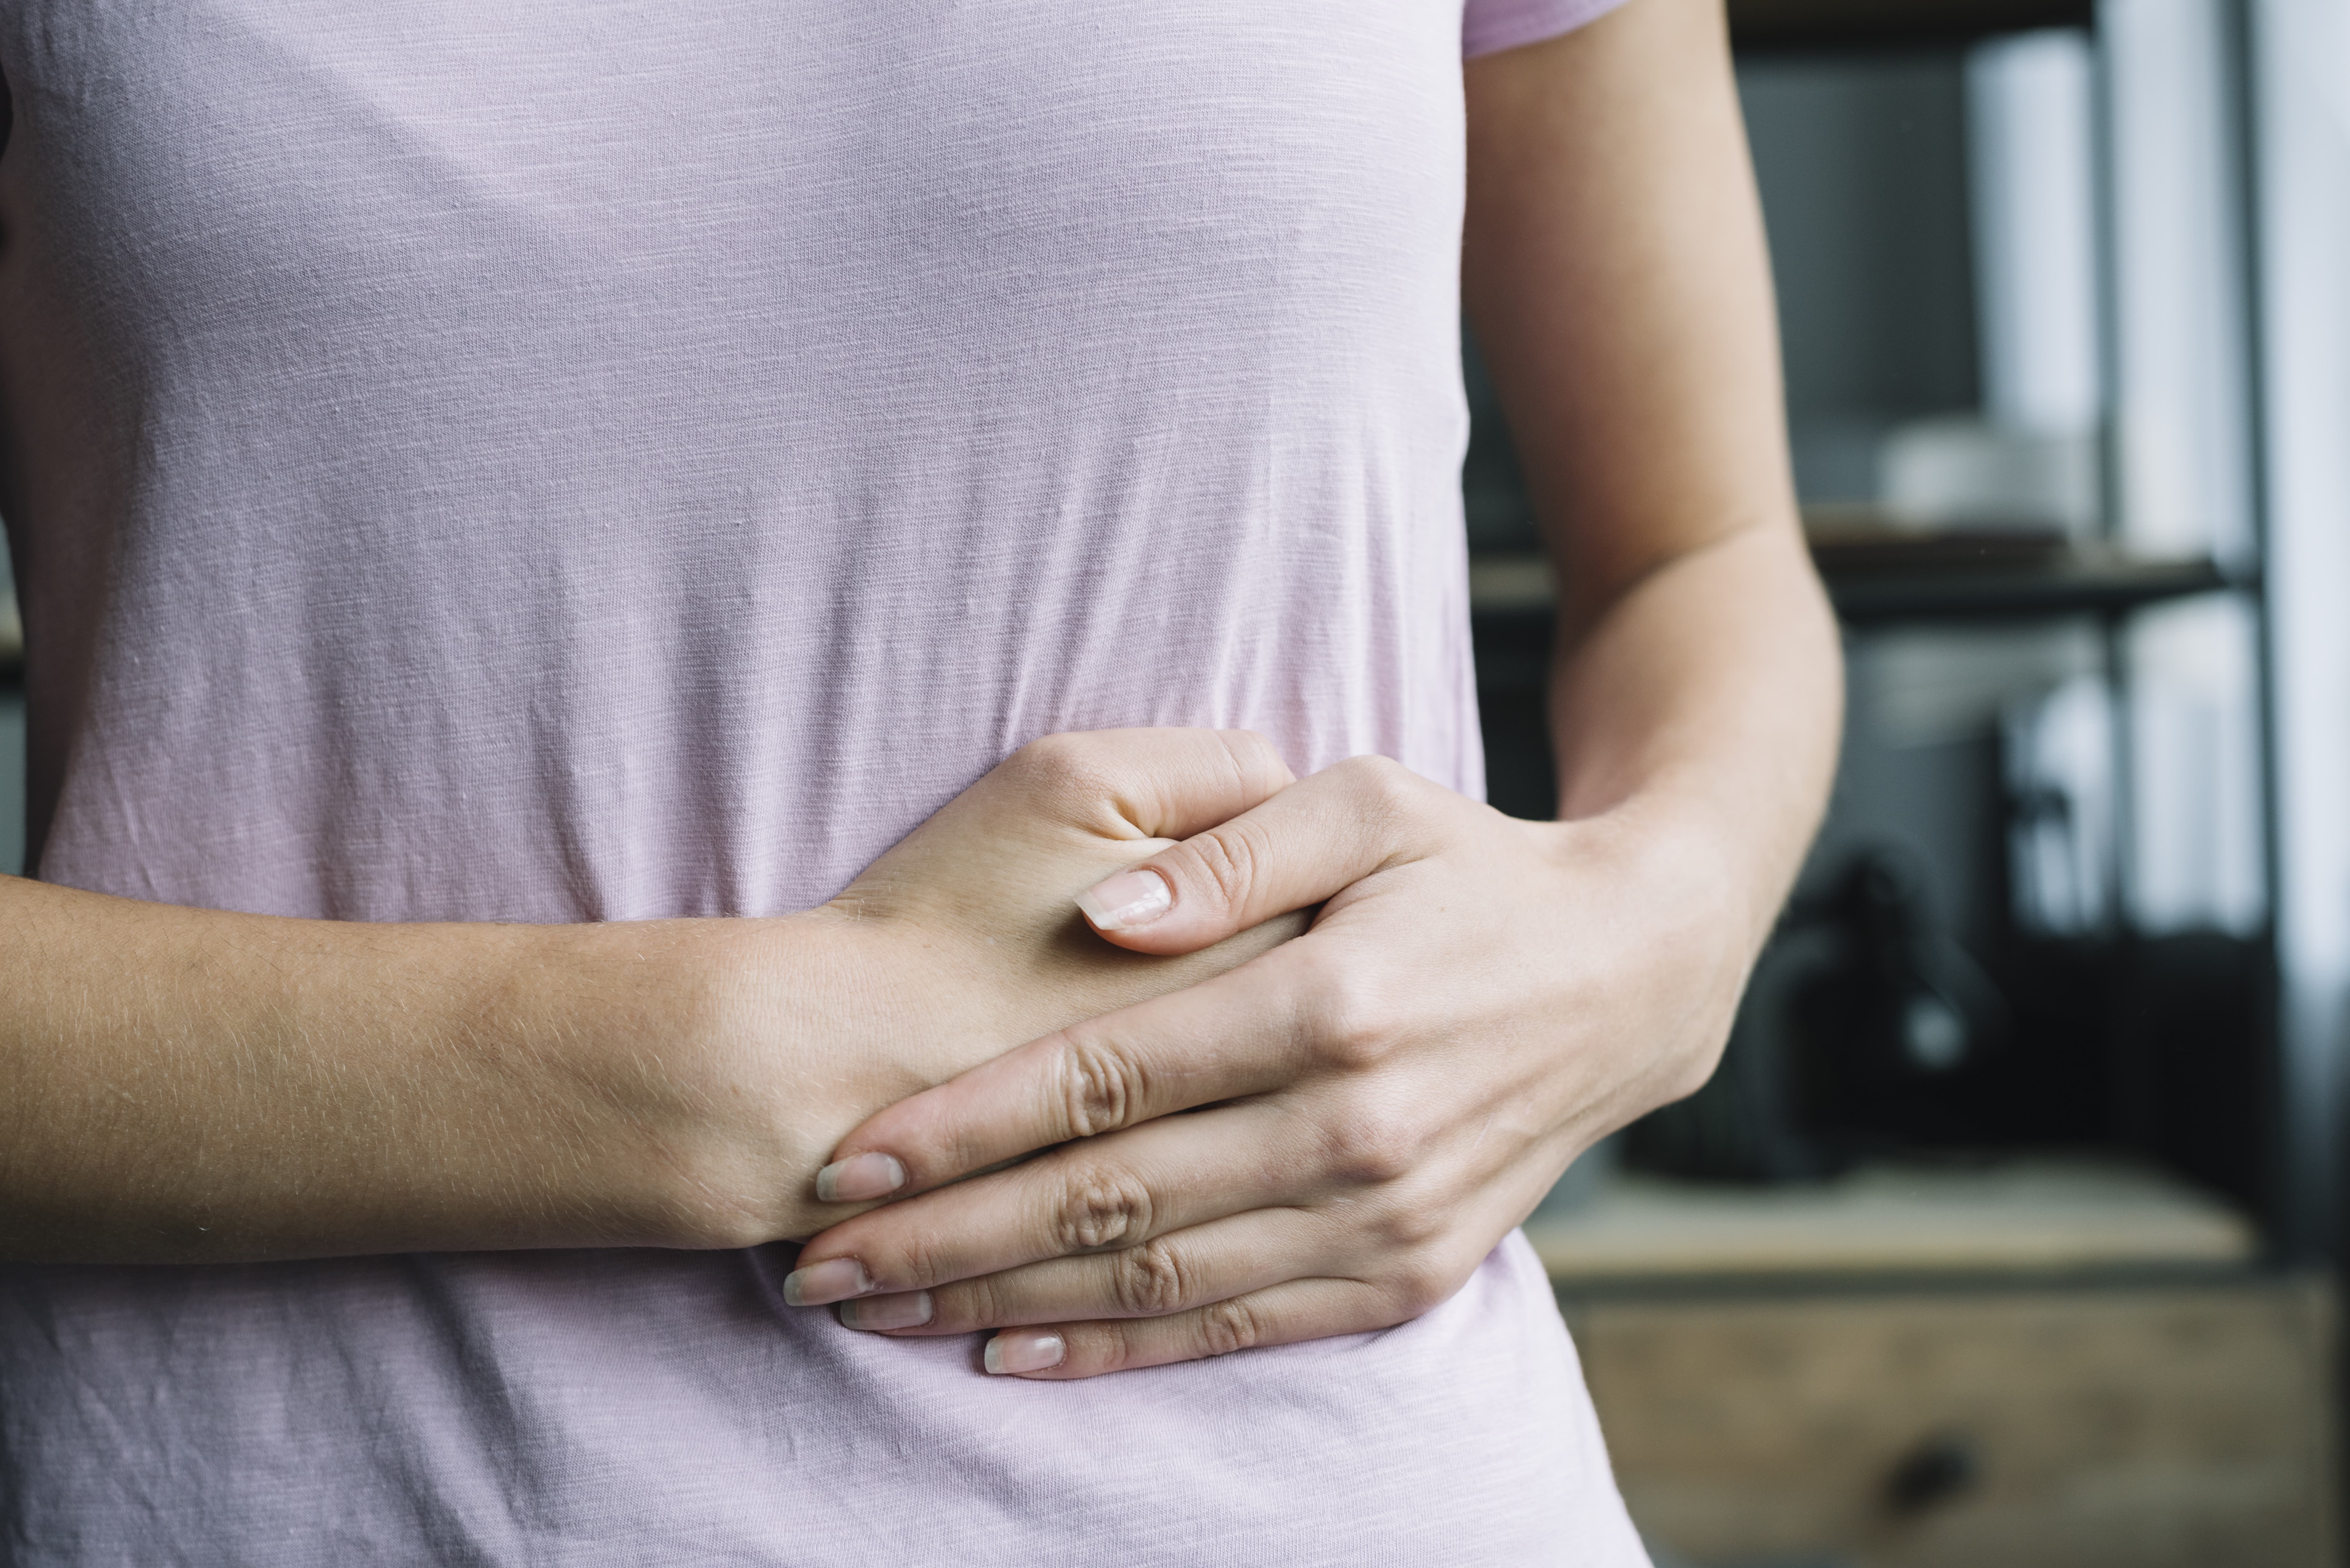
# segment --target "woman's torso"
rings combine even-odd
[[[816,902],[1023,740],[1056,730],[1158,723],[1257,727],[1302,771],[1376,751],[1471,793],[1480,786],[1458,509],[1457,255],[1461,160],[1459,0],[839,5],[459,0],[6,0],[0,36],[16,119],[0,171],[0,373],[9,441],[5,504],[27,617],[36,864],[47,879],[172,902],[348,919],[577,919],[784,912]],[[863,1557],[966,1563],[1637,1560],[1541,1272],[1513,1242],[1446,1307],[1401,1330],[1074,1386],[985,1379],[963,1343],[880,1343],[779,1305],[780,1255],[608,1252],[405,1258],[206,1270],[12,1269],[0,1275],[0,1549],[23,1561],[837,1562]]]

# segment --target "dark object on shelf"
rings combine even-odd
[[[1897,1463],[1887,1480],[1884,1498],[1890,1512],[1906,1517],[1920,1514],[1976,1490],[1981,1480],[1983,1466],[1977,1444],[1963,1433],[1950,1430],[1926,1438]]]
[[[2091,0],[1730,0],[1729,12],[1733,45],[1740,49],[1837,47],[1962,42],[2000,33],[2055,26],[2090,27],[2095,16]]]
[[[1939,926],[1919,868],[1908,856],[1882,846],[1856,857],[1821,903],[1794,911],[1797,922],[1824,924],[1835,936],[1834,956],[1792,998],[1804,1052],[1802,1101],[1806,1121],[1823,1133],[1850,1138],[1865,1128],[1898,1129],[1916,1137],[1963,1132],[1945,1125],[1945,1085],[1964,1069],[1981,1067],[2011,1033],[2011,1009],[1977,961]]]
[[[2094,1133],[2095,1096],[2030,1081],[2051,1067],[2062,1074],[2061,1059],[2016,1064],[2010,1050],[2015,1012],[1985,969],[1939,926],[1918,867],[1900,851],[1882,845],[1857,855],[1823,894],[1794,905],[1757,965],[1717,1075],[1700,1093],[1635,1125],[1627,1152],[1638,1168],[1679,1176],[1735,1181],[1798,1181],[1835,1174],[1859,1158],[1898,1151],[1974,1148],[2004,1142],[2016,1129],[2002,1123],[1999,1103],[2010,1095],[2036,1109],[2069,1103],[2088,1110],[2091,1125],[2054,1129],[2077,1137]]]
[[[1804,1125],[1790,1059],[1789,997],[1833,960],[1833,941],[1821,928],[1783,926],[1758,961],[1716,1073],[1694,1096],[1659,1109],[1632,1125],[1627,1133],[1626,1162],[1637,1169],[1686,1179],[1743,1183],[1807,1182],[1836,1174],[1843,1162]]]
[[[1851,1071],[1853,1014],[1886,1012],[1847,950],[1853,939],[1811,906],[1794,911],[1763,953],[1717,1075],[1694,1096],[1635,1123],[1627,1140],[1627,1163],[1638,1169],[1700,1179],[1769,1183],[1831,1177],[1858,1160],[1887,1158],[1970,1162],[2003,1149],[2103,1147],[2133,1150],[2232,1200],[2272,1227],[2282,1211],[2275,1032],[2267,1018],[2273,959],[2267,939],[2204,932],[2120,940],[2009,937],[1981,956],[1981,969],[2006,1012],[2004,1029],[1967,1059],[1937,1073],[1904,1072],[1898,1055],[1908,1042],[1879,1039],[1868,1071]]]
[[[1945,1158],[1999,1149],[2098,1147],[2134,1149],[2234,1199],[2272,1224],[2281,1211],[2272,949],[2267,933],[2049,937],[2008,929],[1970,930],[1973,953],[2011,1013],[2005,1044],[1931,1079],[1906,1115],[1845,1137],[1821,1127],[1804,1095],[1807,1051],[1793,997],[1835,960],[1836,933],[1812,904],[1792,913],[1760,961],[1718,1075],[1700,1093],[1634,1127],[1626,1154],[1636,1168],[1739,1182],[1804,1180],[1832,1174],[1849,1158],[1895,1154]],[[1483,557],[1473,572],[1473,633],[1491,801],[1513,816],[1549,818],[1556,799],[1544,692],[1553,638],[1547,576],[1535,556]],[[2020,573],[2004,563],[1969,589],[2006,595]],[[2222,583],[2207,561],[2193,564],[2192,581]],[[1895,553],[1891,581],[1913,580]],[[1861,575],[1831,566],[1846,585]],[[2012,596],[2001,610],[2021,615]]]

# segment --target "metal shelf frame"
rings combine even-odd
[[[2054,26],[2092,27],[2095,21],[2095,0],[1731,0],[1728,10],[1733,43],[1740,50],[1844,48],[1960,42],[1998,35]]]

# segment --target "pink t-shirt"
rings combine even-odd
[[[46,879],[171,902],[343,919],[571,920],[781,913],[815,904],[1021,742],[1054,731],[1147,723],[1260,728],[1301,772],[1374,751],[1468,793],[1481,789],[1457,478],[1465,423],[1457,356],[1462,53],[1567,30],[1611,0],[1097,1],[0,0],[0,54],[16,105],[0,177],[0,379],[8,425],[5,502],[29,630],[33,855]],[[0,1561],[14,1564],[193,1563],[1229,1564],[1642,1563],[1541,1269],[1514,1238],[1446,1305],[1399,1329],[1070,1385],[987,1378],[966,1341],[888,1342],[780,1303],[790,1250],[426,1255],[241,1267],[0,1269]]]

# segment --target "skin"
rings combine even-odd
[[[851,1321],[921,1309],[923,1334],[997,1329],[992,1368],[1067,1377],[1398,1323],[1449,1296],[1581,1147],[1702,1080],[1825,798],[1840,691],[1833,628],[1797,534],[1781,431],[1767,277],[1718,10],[1697,0],[1638,0],[1575,36],[1471,65],[1466,289],[1567,585],[1554,712],[1564,780],[1559,823],[1518,823],[1372,758],[1295,782],[1256,737],[1157,730],[1048,739],[989,774],[823,909],[784,919],[588,926],[362,926],[180,909],[0,878],[0,1256],[70,1261],[199,1262],[435,1249],[599,1245],[729,1247],[810,1235],[796,1288],[813,1304],[849,1280]],[[1141,862],[1172,896],[1159,919],[1104,934],[1086,930],[1071,905],[1080,889]]]
[[[806,1236],[856,1210],[816,1197],[814,1175],[827,1150],[864,1116],[1042,1032],[1221,973],[1303,928],[1295,917],[1184,959],[1113,951],[1087,932],[1070,898],[1107,871],[1267,798],[1290,779],[1270,745],[1250,734],[1157,729],[1051,738],[1024,748],[938,813],[827,906],[791,918],[551,926],[330,923],[181,909],[0,877],[0,1256],[53,1262],[203,1262],[410,1251],[613,1245],[727,1248]]]
[[[1556,823],[1516,822],[1376,758],[1343,763],[1140,865],[1172,898],[1158,918],[1099,934],[1130,951],[1182,954],[1273,915],[1322,906],[1308,934],[1216,979],[1047,1035],[866,1121],[835,1149],[835,1181],[889,1202],[822,1233],[802,1253],[793,1292],[856,1326],[904,1334],[993,1334],[989,1371],[1073,1378],[1399,1324],[1448,1299],[1584,1147],[1641,1113],[1695,1089],[1716,1064],[1742,985],[1823,810],[1841,715],[1837,639],[1802,541],[1788,470],[1765,251],[1718,3],[1638,0],[1574,35],[1471,64],[1464,289],[1565,587],[1551,717],[1563,782]],[[1115,883],[1111,905],[1148,883]]]

